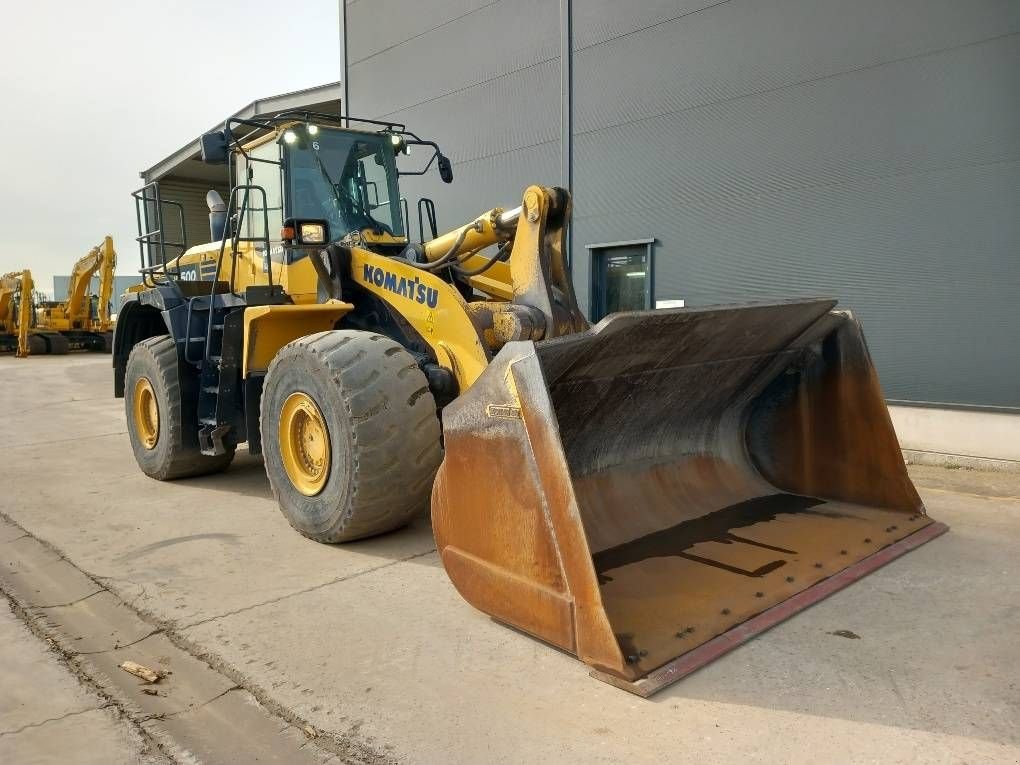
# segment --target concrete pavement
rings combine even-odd
[[[0,676],[3,680],[0,696],[0,762],[21,764],[38,763],[74,762],[83,765],[114,765],[134,763],[162,763],[167,761],[134,727],[121,716],[113,703],[86,687],[61,661],[60,656],[13,614],[7,601],[0,604]]]
[[[146,619],[294,724],[313,726],[317,741],[348,761],[461,762],[660,762],[681,757],[712,762],[749,761],[1014,762],[1020,759],[1020,694],[1015,668],[1020,662],[1020,557],[1020,478],[928,468],[913,471],[932,516],[951,525],[951,532],[808,610],[647,701],[590,679],[584,664],[478,614],[455,593],[436,557],[427,520],[383,538],[336,547],[314,544],[292,531],[276,507],[259,461],[241,453],[227,474],[161,485],[138,472],[124,431],[123,402],[113,399],[109,357],[74,355],[27,359],[0,358],[0,487],[0,510],[34,536],[51,544]],[[833,634],[843,629],[861,636],[855,640]]]

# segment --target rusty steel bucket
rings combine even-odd
[[[796,301],[614,314],[587,331],[547,341],[508,343],[470,389],[443,411],[446,455],[432,494],[433,528],[444,566],[458,591],[477,609],[574,654],[593,667],[595,676],[645,696],[947,528],[930,520],[908,476],[859,324],[831,300]]]

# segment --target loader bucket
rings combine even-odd
[[[798,301],[615,314],[588,331],[542,342],[512,342],[503,348],[471,388],[443,411],[446,455],[433,491],[433,527],[444,566],[458,591],[477,609],[574,654],[593,667],[595,676],[645,696],[945,529],[929,519],[908,475],[858,323],[829,300]]]

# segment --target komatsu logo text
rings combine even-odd
[[[439,294],[437,289],[426,286],[417,276],[412,279],[400,277],[393,273],[372,265],[364,264],[363,269],[363,278],[365,282],[371,283],[388,291],[432,308],[437,306]]]

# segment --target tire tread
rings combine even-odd
[[[235,450],[231,446],[225,454],[215,456],[202,454],[197,444],[197,423],[193,426],[185,422],[183,397],[197,396],[197,376],[185,377],[183,386],[175,341],[168,334],[149,338],[135,345],[128,359],[127,370],[140,363],[150,362],[166,393],[166,400],[162,402],[166,411],[161,413],[160,427],[167,429],[169,447],[164,459],[154,466],[146,466],[138,455],[145,447],[137,444],[132,433],[132,445],[140,466],[150,477],[163,481],[209,474],[225,470],[233,460]],[[131,385],[127,386],[125,398],[126,415],[131,430]]]
[[[335,543],[376,535],[405,525],[426,510],[434,477],[442,459],[441,430],[435,402],[417,362],[404,347],[387,336],[356,330],[333,330],[302,337],[278,352],[267,373],[267,389],[276,371],[300,356],[315,354],[326,376],[335,384],[350,427],[350,457],[353,479],[347,503],[331,527],[312,534],[302,530],[291,520],[277,484],[289,480],[285,474],[274,476],[269,459],[265,462],[273,490],[286,516],[299,531],[320,542]],[[268,396],[263,395],[262,419],[264,439],[268,433],[265,407]]]

